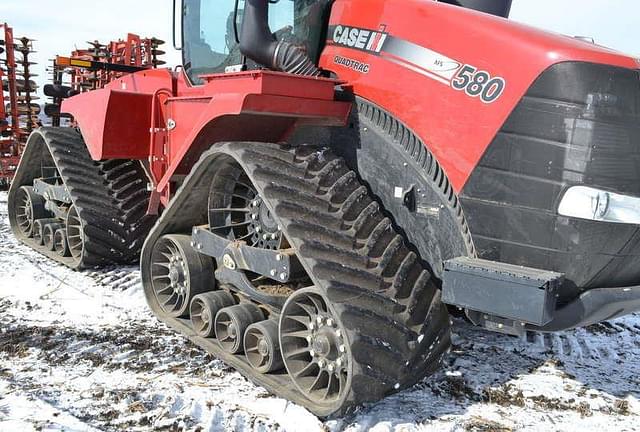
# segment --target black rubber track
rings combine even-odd
[[[323,292],[345,328],[353,357],[351,389],[339,406],[327,407],[316,406],[300,394],[293,393],[287,379],[276,381],[251,371],[243,361],[223,354],[212,344],[185,331],[180,324],[164,316],[159,317],[187,334],[197,343],[205,347],[275,393],[299,403],[320,416],[343,414],[362,403],[378,400],[389,394],[412,385],[437,369],[443,354],[450,345],[449,322],[447,311],[440,301],[440,293],[431,276],[395,229],[392,222],[360,182],[356,173],[348,169],[344,161],[327,150],[304,146],[293,148],[257,143],[229,143],[220,145],[204,154],[174,201],[174,205],[184,207],[181,201],[200,188],[205,189],[209,176],[206,171],[217,158],[231,156],[240,163],[279,222],[317,288]],[[148,273],[145,269],[146,258],[157,238],[168,230],[183,225],[180,221],[182,210],[168,208],[143,249],[142,274],[148,301],[157,314],[162,314],[148,291]],[[193,215],[194,207],[187,211]]]
[[[136,262],[145,238],[155,218],[146,215],[149,198],[146,174],[138,161],[124,160],[115,160],[96,162],[92,160],[82,136],[76,129],[44,127],[37,130],[30,137],[9,194],[10,221],[15,235],[22,241],[40,252],[72,268],[80,269],[115,264],[127,264]],[[19,187],[32,184],[33,180],[42,176],[42,161],[47,161],[47,151],[65,184],[83,224],[84,249],[80,259],[62,258],[39,247],[30,239],[21,236],[15,226],[11,202]]]

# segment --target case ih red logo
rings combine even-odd
[[[386,26],[382,25],[378,31],[340,25],[329,28],[329,34],[331,38],[328,43],[362,51],[368,52],[446,85],[458,91],[463,91],[468,97],[477,98],[487,104],[497,101],[503,94],[507,84],[504,78],[492,75],[489,71],[482,70],[410,41],[399,38],[386,32]],[[336,56],[333,63],[367,74],[371,68],[369,64],[346,58],[342,56]]]
[[[339,25],[335,27],[333,34],[333,39],[334,43],[352,48],[379,53],[381,50],[388,35],[387,33],[374,31],[365,29]]]

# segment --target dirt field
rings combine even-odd
[[[589,328],[553,335],[530,334],[526,339],[490,334],[457,320],[454,329],[454,347],[442,371],[409,390],[362,409],[351,417],[323,423],[304,409],[276,398],[160,324],[146,309],[137,269],[132,268],[75,274],[18,244],[10,233],[6,212],[6,194],[0,194],[0,431],[49,430],[82,431],[156,430],[177,431],[266,431],[277,430],[324,431],[501,431],[524,430],[547,431],[640,431],[640,316],[636,315]]]

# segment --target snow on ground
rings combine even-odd
[[[6,212],[6,193],[0,193],[0,432],[37,430],[56,431],[225,431],[483,431],[502,432],[516,430],[555,431],[640,431],[640,316],[636,315],[584,329],[552,335],[529,334],[526,340],[488,333],[458,320],[454,325],[454,347],[442,371],[409,390],[362,409],[348,417],[323,423],[301,407],[270,395],[160,323],[147,310],[136,268],[77,273],[55,264],[16,242],[10,232]]]

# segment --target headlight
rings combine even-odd
[[[615,193],[584,186],[574,186],[567,190],[560,203],[558,210],[559,214],[565,216],[607,222],[633,224],[640,224],[640,198]]]

